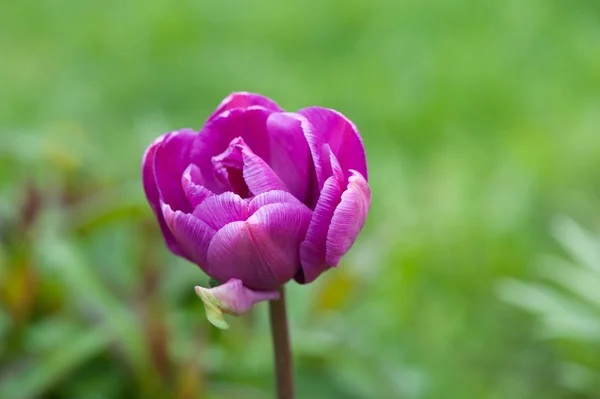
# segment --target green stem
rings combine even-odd
[[[273,341],[275,366],[277,393],[277,399],[294,399],[292,357],[290,347],[288,327],[286,312],[285,295],[284,286],[279,287],[280,299],[269,302],[269,309],[272,339]]]

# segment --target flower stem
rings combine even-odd
[[[285,295],[284,286],[279,287],[280,299],[269,301],[269,309],[272,339],[273,341],[275,366],[277,393],[277,399],[294,399],[293,384],[293,375],[292,358],[289,340],[288,326],[286,312]]]

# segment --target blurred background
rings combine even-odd
[[[255,91],[271,97],[289,111],[314,104],[339,109],[358,125],[367,149],[373,198],[368,224],[341,266],[310,286],[288,285],[298,398],[599,398],[600,389],[600,3],[592,0],[558,1],[529,0],[479,1],[308,0],[301,2],[223,0],[170,2],[163,0],[84,2],[65,0],[7,0],[0,5],[0,399],[51,398],[273,398],[271,346],[265,304],[244,317],[228,319],[232,329],[220,332],[209,324],[193,286],[208,281],[197,267],[168,254],[140,185],[141,153],[158,134],[181,127],[199,128],[218,103],[232,91]]]

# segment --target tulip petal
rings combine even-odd
[[[203,179],[199,169],[196,165],[190,164],[185,170],[182,176],[182,186],[185,194],[192,207],[195,208],[207,198],[214,194],[203,186]]]
[[[244,141],[256,155],[263,159],[269,159],[269,139],[266,124],[267,118],[274,111],[258,106],[253,106],[246,109],[231,109],[221,113],[206,123],[194,144],[191,156],[192,163],[198,166],[205,181],[205,187],[215,193],[221,193],[230,189],[225,185],[214,175],[212,158],[226,151],[232,140],[238,137],[242,137]]]
[[[223,112],[231,109],[240,108],[244,109],[253,106],[260,106],[273,111],[281,112],[283,111],[276,102],[264,96],[258,94],[246,92],[234,92],[228,96],[222,101],[214,112],[209,118],[208,122]]]
[[[303,240],[310,222],[311,210],[302,204],[270,204],[262,207],[245,221],[234,222],[226,225],[215,234],[209,246],[208,253],[208,260],[211,270],[211,276],[220,281],[225,281],[231,278],[240,278],[246,286],[253,289],[271,290],[288,281],[295,275],[300,267],[298,248],[299,244]]]
[[[194,141],[197,137],[197,133],[190,129],[183,129],[166,135],[164,141],[157,147],[154,158],[154,170],[155,178],[161,201],[165,202],[175,211],[191,212],[192,208],[189,202],[181,184],[182,176],[185,170],[190,164],[190,151]]]
[[[277,174],[272,170],[268,164],[255,154],[246,146],[238,146],[241,148],[243,160],[243,177],[251,193],[255,195],[274,190],[287,190],[287,186],[283,183]]]
[[[243,167],[243,158],[241,153],[242,152],[236,149],[236,143],[243,139],[239,138],[232,140],[232,141],[224,152],[216,156],[212,157],[214,175],[228,191],[234,192],[243,198],[247,198],[251,196],[250,190],[244,180],[242,171]]]
[[[179,244],[187,258],[198,265],[204,272],[210,275],[211,271],[206,260],[207,250],[212,239],[217,231],[191,214],[184,213],[180,211],[173,211],[169,205],[161,202],[162,211],[167,225]]]
[[[213,162],[216,172],[221,175],[231,174],[232,170],[241,170],[245,185],[253,195],[257,195],[261,193],[273,190],[287,190],[287,187],[264,160],[254,154],[246,144],[242,138],[238,137],[231,142],[227,150],[223,153],[213,158]],[[244,190],[234,186],[234,192],[236,188],[240,191],[239,195],[243,195]],[[232,187],[236,182],[231,182]]]
[[[354,169],[364,176],[365,180],[368,180],[365,149],[360,135],[355,125],[342,114],[334,110],[320,107],[308,107],[297,112],[307,118],[309,122],[313,125],[317,134],[324,142],[329,144],[333,152],[339,161],[345,173],[346,178],[350,177],[349,169]]]
[[[336,174],[330,177],[326,181],[314,211],[312,217],[305,239],[300,246],[300,256],[302,269],[295,278],[299,283],[304,284],[309,283],[316,279],[322,272],[328,268],[326,261],[326,242],[330,224],[336,208],[340,202],[343,191],[342,182]]]
[[[328,233],[326,243],[326,264],[332,267],[337,266],[340,260],[351,247],[364,225],[370,205],[371,199],[371,190],[366,180],[359,172],[352,170],[346,190],[341,197],[341,201],[335,210]]]
[[[179,256],[185,256],[182,249],[166,224],[161,208],[159,191],[156,183],[154,169],[154,160],[157,148],[163,143],[165,138],[171,134],[168,133],[156,139],[148,148],[144,154],[142,162],[142,172],[143,188],[148,201],[155,215],[167,246],[173,253]]]
[[[236,316],[245,313],[251,309],[253,305],[261,301],[274,300],[279,298],[279,292],[275,290],[269,291],[255,291],[243,286],[242,280],[236,279],[231,279],[226,283],[210,289],[198,286],[195,287],[196,294],[203,300],[208,320],[217,327],[223,329],[227,329],[228,325],[223,318],[224,313],[231,314]]]
[[[248,216],[248,204],[239,196],[231,192],[226,192],[221,194],[212,196],[208,198],[204,201],[194,210],[193,215],[204,222],[214,230],[218,230],[227,224],[233,222],[246,220]]]
[[[301,202],[289,192],[280,190],[275,190],[263,193],[256,196],[252,199],[248,205],[249,211],[249,215],[254,214],[257,210],[266,205],[279,203],[286,204],[301,204]]]
[[[267,120],[267,124],[270,140],[270,157],[267,161],[273,170],[287,186],[289,191],[301,201],[305,203],[309,200],[312,182],[316,177],[311,154],[307,139],[314,135],[314,130],[308,121],[300,115],[292,113],[272,113]]]

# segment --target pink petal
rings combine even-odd
[[[307,137],[314,135],[312,127],[305,118],[297,114],[287,113],[272,113],[267,120],[267,124],[270,140],[270,157],[267,161],[273,170],[286,185],[291,193],[304,203],[308,202],[312,186],[318,186],[318,182],[313,182],[317,177],[313,164],[311,151],[308,144]]]
[[[214,175],[221,183],[226,190],[234,192],[244,198],[250,197],[251,195],[248,187],[243,178],[242,170],[243,168],[243,158],[241,152],[236,148],[236,144],[243,139],[239,138],[233,139],[225,151],[218,155],[212,157],[213,171]]]
[[[223,313],[238,315],[245,313],[251,309],[253,305],[261,301],[274,300],[279,298],[279,292],[275,290],[271,291],[258,291],[252,290],[244,286],[241,280],[237,279],[231,279],[225,283],[216,287],[208,289],[203,287],[197,286],[195,288],[197,295],[203,300],[208,318],[211,323],[220,328],[228,328],[228,324],[223,319]]]
[[[194,210],[193,215],[204,222],[214,230],[218,230],[227,224],[236,221],[242,221],[247,219],[248,215],[248,204],[239,196],[231,192],[226,192],[221,194],[212,196],[208,198],[204,201]]]
[[[277,174],[272,170],[268,164],[255,154],[246,146],[242,144],[237,146],[242,151],[243,163],[243,177],[249,189],[253,195],[257,195],[266,192],[274,190],[287,190],[287,186],[283,183]]]
[[[244,109],[253,106],[259,106],[274,111],[281,112],[283,111],[276,102],[264,96],[257,94],[246,92],[234,92],[225,98],[219,105],[213,114],[209,117],[208,122],[223,112],[231,109],[240,108]]]
[[[266,205],[270,204],[283,203],[295,204],[297,205],[302,203],[290,193],[286,191],[277,190],[273,190],[268,192],[262,193],[254,197],[250,202],[248,206],[249,210],[249,215],[254,214],[257,210]]]
[[[237,278],[243,281],[245,286],[255,289],[271,290],[288,281],[297,273],[300,267],[298,248],[306,233],[311,215],[311,210],[301,204],[270,204],[264,206],[257,211],[246,221],[238,221],[226,225],[216,233],[210,244],[208,251],[208,261],[212,270],[211,275],[219,281],[225,281],[231,278]]]
[[[288,116],[296,119],[301,122],[302,130],[309,148],[315,175],[317,179],[317,184],[313,184],[313,190],[319,191],[323,186],[326,179],[330,176],[328,158],[328,154],[324,146],[326,143],[307,118],[299,113],[287,113]],[[309,195],[314,195],[314,193],[310,193]]]
[[[253,195],[257,195],[261,193],[273,190],[287,190],[286,186],[264,160],[254,154],[251,150],[245,143],[243,139],[238,137],[231,142],[227,150],[223,153],[213,158],[213,163],[217,172],[221,174],[231,174],[232,169],[241,170],[245,185]],[[234,187],[234,191],[238,191],[239,188]]]
[[[195,208],[207,198],[214,194],[203,186],[203,180],[200,171],[196,165],[190,164],[185,170],[182,176],[182,187],[185,194],[192,207]]]
[[[184,129],[167,134],[161,144],[157,146],[154,158],[154,174],[161,200],[170,205],[172,209],[187,212],[191,212],[192,208],[189,202],[181,184],[182,175],[185,170],[190,164],[190,152],[194,141],[197,137],[197,133],[190,129]]]
[[[171,133],[168,133],[157,138],[148,148],[144,154],[142,162],[142,174],[143,186],[146,197],[154,213],[168,248],[176,255],[181,256],[186,256],[168,227],[164,219],[160,203],[160,197],[155,178],[154,163],[155,154],[157,149]]]
[[[216,231],[205,223],[194,216],[180,211],[173,211],[168,204],[161,203],[162,211],[167,225],[188,259],[196,264],[206,273],[210,275],[211,271],[206,260],[206,255],[209,244]]]
[[[212,158],[226,151],[232,140],[238,137],[242,137],[244,141],[256,155],[263,159],[269,159],[269,137],[266,125],[267,118],[274,111],[258,106],[254,106],[246,109],[230,109],[210,119],[202,129],[195,143],[191,155],[192,163],[198,166],[205,181],[205,187],[215,193],[220,193],[228,190],[214,174]]]
[[[364,225],[370,205],[371,197],[371,190],[365,178],[358,171],[351,171],[352,175],[349,179],[346,191],[342,194],[341,201],[335,210],[328,232],[326,244],[326,264],[332,267],[337,266],[340,260],[351,247]]]
[[[345,172],[346,178],[350,176],[349,170],[352,169],[356,170],[363,175],[365,179],[368,179],[367,171],[366,156],[362,139],[355,125],[342,114],[334,110],[318,107],[308,107],[297,112],[306,117],[314,127],[317,134],[324,142],[329,144],[333,152],[339,161],[342,168]]]
[[[329,227],[336,208],[340,202],[343,190],[343,180],[340,180],[336,174],[330,177],[326,181],[316,206],[306,235],[306,239],[300,244],[300,256],[302,269],[295,278],[300,283],[310,283],[319,276],[322,272],[328,268],[326,261],[326,243]]]

